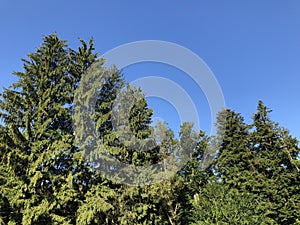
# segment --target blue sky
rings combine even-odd
[[[300,103],[299,99],[300,69],[300,1],[296,0],[281,1],[277,0],[264,0],[242,1],[234,0],[220,1],[212,0],[202,1],[156,0],[146,1],[136,0],[118,1],[114,0],[108,1],[95,0],[81,1],[74,0],[30,1],[2,0],[0,10],[0,26],[1,30],[0,41],[1,48],[0,55],[0,88],[9,86],[15,79],[11,72],[22,70],[22,63],[19,58],[24,58],[26,54],[33,51],[41,44],[43,35],[52,34],[55,30],[60,38],[68,40],[70,45],[75,48],[78,44],[78,38],[87,39],[92,36],[95,42],[96,50],[102,54],[119,45],[134,41],[145,40],[162,40],[176,43],[189,49],[201,57],[214,73],[223,91],[227,107],[231,108],[242,114],[247,122],[251,121],[252,114],[255,110],[259,99],[263,100],[266,105],[273,110],[272,119],[289,129],[292,135],[300,138],[299,117]],[[208,130],[210,122],[208,105],[202,92],[194,89],[193,83],[184,77],[182,72],[164,65],[150,63],[124,68],[125,78],[130,81],[143,76],[164,76],[177,82],[191,95],[199,111],[200,123],[203,129]],[[176,128],[178,117],[169,115],[176,114],[173,108],[158,99],[149,99],[150,103],[158,117],[163,117]]]

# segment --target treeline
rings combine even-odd
[[[64,40],[59,39],[55,33],[44,37],[42,45],[33,53],[28,54],[28,58],[23,60],[24,68],[23,72],[15,72],[18,81],[2,92],[0,102],[0,224],[69,224],[92,225],[96,224],[145,225],[226,224],[230,225],[239,224],[300,224],[300,166],[298,140],[290,135],[288,131],[271,120],[269,116],[270,111],[260,100],[251,124],[247,124],[239,113],[226,109],[219,113],[217,124],[221,142],[208,160],[211,143],[219,141],[218,137],[210,137],[201,131],[195,132],[191,123],[182,123],[178,139],[165,123],[160,123],[154,128],[150,127],[153,111],[149,109],[142,91],[126,83],[117,68],[104,68],[104,59],[97,59],[92,40],[88,42],[80,40],[81,44],[77,49],[71,49]],[[84,121],[74,130],[74,117],[78,116],[74,104],[75,97],[82,98],[82,102],[87,101],[86,97],[95,90],[87,89],[79,96],[75,96],[83,76],[95,64],[99,67],[95,72],[105,74],[104,81],[95,98],[93,120],[97,137],[101,142],[107,159],[102,161],[94,155],[88,154],[94,160],[87,160],[87,154],[83,154],[81,145],[85,144],[85,150],[94,145],[91,141],[84,143],[78,141],[78,132],[82,132],[80,138],[88,139],[85,129],[89,121]],[[131,132],[131,138],[122,141],[118,133],[114,128],[113,117],[120,88],[137,97],[133,107],[118,110],[120,115],[127,115],[128,125]],[[163,162],[168,161],[168,166],[176,165],[177,155],[180,150],[193,147],[187,163],[175,174],[171,176]],[[150,174],[139,173],[109,162],[112,157],[125,165],[140,166],[160,165],[151,169]],[[136,142],[136,140],[151,140],[155,134],[156,145],[145,152],[145,146],[152,146],[147,142]],[[131,179],[135,179],[140,185],[128,185]],[[107,179],[107,173],[113,173],[114,179]],[[158,181],[161,176],[161,182],[151,182],[155,177]],[[115,123],[122,123],[122,117]],[[132,177],[138,173],[140,177]]]

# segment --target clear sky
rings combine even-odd
[[[75,48],[78,44],[78,38],[87,39],[92,36],[95,42],[96,50],[101,54],[119,45],[134,41],[145,40],[161,40],[173,42],[183,46],[194,52],[203,59],[214,73],[223,91],[227,107],[231,108],[241,113],[249,123],[260,98],[266,105],[273,110],[272,119],[289,129],[292,135],[300,138],[299,114],[300,108],[299,93],[300,77],[300,0],[254,0],[250,1],[230,0],[223,1],[209,0],[204,1],[198,0],[184,1],[180,0],[153,0],[149,1],[133,0],[111,0],[107,1],[95,0],[80,1],[76,0],[53,0],[49,1],[31,0],[24,1],[8,0],[0,0],[0,27],[1,31],[0,40],[1,49],[0,54],[0,88],[9,86],[16,78],[10,74],[23,68],[20,58],[24,58],[27,53],[32,52],[41,44],[43,35],[51,34],[56,31],[60,38],[68,40],[70,45]],[[182,74],[174,68],[149,63],[145,66],[135,66],[124,69],[125,78],[130,81],[140,76],[151,75],[165,76],[178,82],[192,95],[199,94],[193,90],[193,85],[187,80],[179,78]],[[208,107],[204,100],[196,103],[199,111],[201,123],[207,130],[209,118]],[[160,99],[149,99],[151,107],[155,108],[156,116],[171,118],[163,113],[175,111],[170,106],[158,107]]]

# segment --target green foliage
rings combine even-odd
[[[192,202],[194,207],[192,213],[192,217],[196,221],[191,224],[200,224],[198,225],[211,224],[229,225],[234,224],[238,225],[263,224],[273,224],[269,223],[268,219],[259,208],[259,203],[256,198],[256,196],[245,192],[241,192],[234,188],[229,188],[224,186],[220,183],[209,183],[200,192],[195,194]]]
[[[196,224],[296,224],[297,220],[300,216],[299,205],[300,192],[299,177],[299,149],[297,140],[289,135],[288,131],[274,123],[269,117],[270,110],[260,101],[258,105],[258,109],[253,118],[253,124],[248,125],[244,123],[243,118],[238,114],[230,110],[225,110],[219,114],[218,123],[219,129],[223,131],[223,140],[216,163],[213,168],[214,173],[210,178],[211,182],[198,191],[191,201],[195,207],[193,211],[193,216],[196,217]]]
[[[0,103],[1,115],[4,125],[1,129],[0,148],[3,156],[1,160],[1,174],[3,174],[1,185],[1,193],[8,202],[7,213],[2,217],[7,223],[28,224],[70,224],[75,221],[77,207],[80,203],[81,189],[76,187],[78,182],[84,182],[80,177],[84,170],[79,172],[78,168],[83,168],[83,159],[71,157],[77,152],[73,142],[71,116],[71,104],[73,100],[73,93],[81,74],[77,74],[93,63],[98,54],[92,54],[93,48],[92,39],[89,45],[82,41],[82,45],[77,51],[69,49],[65,41],[60,40],[55,33],[44,38],[44,42],[36,52],[28,55],[29,59],[24,60],[24,72],[15,73],[19,79],[16,83],[2,93]]]
[[[59,39],[55,33],[44,37],[42,45],[35,52],[28,55],[28,59],[23,59],[24,71],[15,73],[19,80],[2,92],[0,102],[0,224],[83,224],[87,225],[104,224],[178,225],[187,224],[300,224],[300,183],[299,170],[300,166],[298,141],[269,117],[270,110],[260,101],[252,123],[246,124],[242,116],[234,111],[227,109],[218,114],[218,136],[209,137],[203,131],[195,132],[191,123],[182,123],[178,140],[166,123],[158,122],[154,128],[150,126],[153,112],[148,106],[145,96],[140,89],[126,84],[118,68],[104,68],[104,59],[97,59],[92,40],[87,43],[80,39],[80,46],[76,50],[69,48],[66,41]],[[92,146],[90,139],[102,145],[89,153],[85,152]],[[96,86],[99,75],[103,75],[101,88]],[[76,133],[73,127],[73,118],[80,120],[76,125]],[[83,104],[74,105],[75,99],[80,99]],[[136,186],[124,185],[119,182],[130,184],[134,180]],[[107,179],[109,174],[113,174],[114,180]],[[92,77],[85,79],[87,73],[92,73]],[[89,107],[93,108],[93,115],[89,114]],[[93,125],[96,131],[86,132],[86,128],[91,131]],[[94,97],[94,104],[91,103],[90,95]],[[179,164],[182,160],[186,160],[184,165]],[[144,170],[144,165],[152,169]],[[174,174],[179,165],[181,169]],[[114,164],[116,158],[120,163]]]

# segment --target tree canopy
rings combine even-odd
[[[185,224],[283,224],[300,224],[300,153],[297,139],[291,136],[289,131],[270,119],[271,111],[260,100],[251,123],[247,124],[239,113],[225,108],[218,116],[217,126],[222,134],[221,143],[217,150],[217,155],[209,165],[203,166],[206,160],[205,152],[209,151],[209,143],[217,139],[217,136],[209,136],[202,131],[194,131],[191,123],[182,123],[178,139],[166,123],[158,123],[155,127],[151,126],[153,110],[149,108],[144,93],[138,88],[132,87],[127,83],[118,68],[105,68],[103,60],[95,52],[93,40],[85,41],[80,39],[80,46],[76,49],[71,49],[66,40],[61,40],[56,33],[44,37],[40,47],[23,60],[23,71],[14,73],[18,77],[17,81],[0,94],[0,224],[62,224],[66,225],[77,224],[87,225],[104,224],[176,225]],[[83,152],[81,145],[86,144],[86,149],[93,146],[92,142],[80,143],[76,131],[90,128],[89,120],[82,118],[75,130],[73,118],[77,116],[74,100],[80,98],[87,101],[86,96],[96,90],[88,88],[76,95],[76,91],[92,65],[98,65],[95,74],[105,74],[102,87],[97,89],[92,119],[96,132],[96,139],[102,142],[105,152],[92,152],[108,156],[106,161],[96,157],[93,161],[87,160],[87,154]],[[178,152],[183,149],[192,149],[189,159],[175,174],[168,174],[168,168],[175,166]],[[154,164],[160,165],[145,173],[138,173],[140,177],[134,177],[142,166],[148,166]],[[134,170],[109,163],[112,157],[125,165],[131,165]],[[129,103],[128,96],[136,96],[134,104],[119,108],[119,103]],[[167,176],[159,182],[150,182],[156,176]],[[132,186],[128,184],[131,179],[139,180],[138,185]],[[88,111],[88,104],[79,109]],[[109,179],[108,173],[114,174],[114,179]],[[87,138],[88,134],[83,132],[82,138]],[[88,80],[89,84],[95,80]]]

